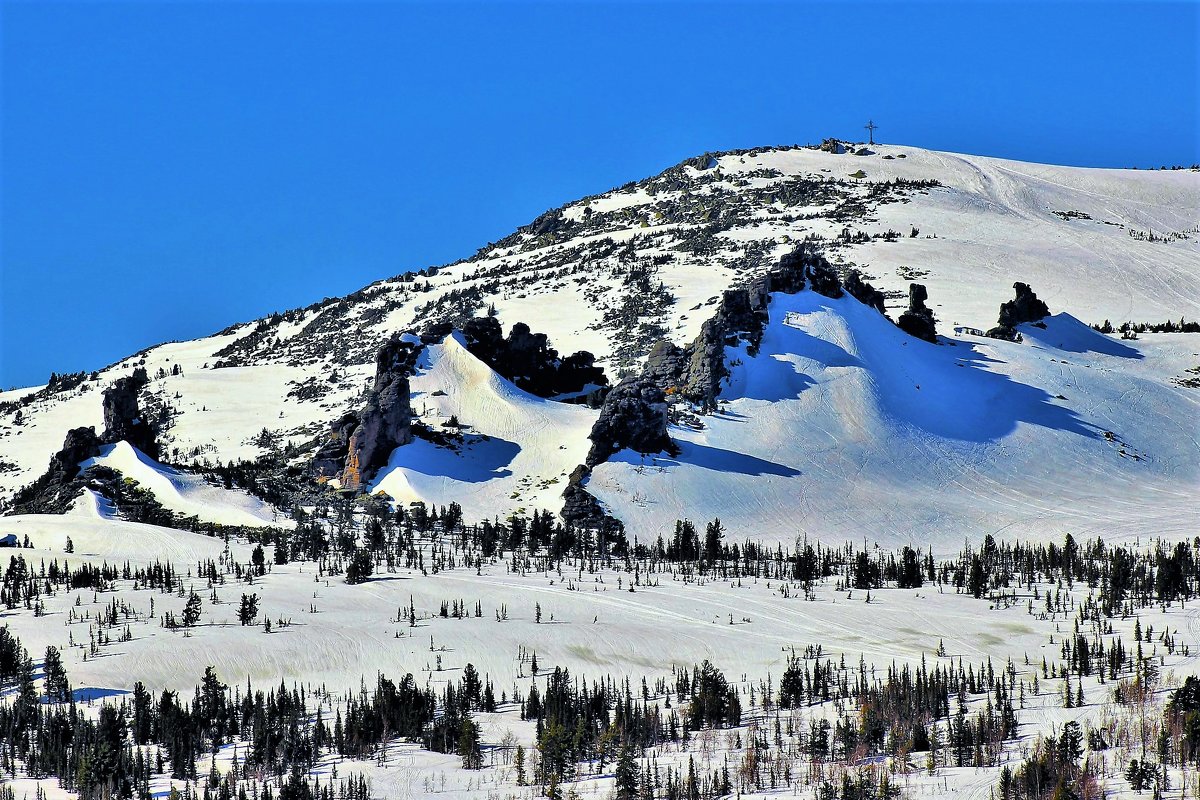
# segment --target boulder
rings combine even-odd
[[[607,396],[589,436],[592,444],[585,463],[589,469],[605,461],[613,454],[623,449],[631,449],[641,453],[676,452],[675,446],[667,432],[667,408],[663,390],[650,380],[641,377],[626,379],[612,389]]]
[[[933,312],[925,305],[928,295],[926,288],[922,284],[912,283],[910,287],[908,308],[900,317],[897,324],[900,328],[910,335],[932,343],[936,343],[937,337],[935,320]]]

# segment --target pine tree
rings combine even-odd
[[[258,611],[258,595],[256,593],[248,595],[244,594],[242,595],[238,612],[238,618],[242,626],[252,625],[257,617]]]
[[[186,603],[182,613],[182,625],[186,628],[194,627],[200,619],[201,611],[201,599],[197,593],[193,591]]]
[[[514,759],[514,767],[516,775],[516,786],[526,786],[525,761],[526,761],[525,750],[522,745],[518,745],[515,752]]]
[[[71,694],[70,686],[62,662],[60,652],[54,646],[47,646],[43,668],[45,679],[45,693],[50,700],[56,702],[66,702],[70,700]]]
[[[626,743],[621,749],[615,772],[615,788],[617,800],[637,800],[639,786],[639,772],[637,763],[633,757],[631,746]]]
[[[478,727],[469,717],[464,717],[461,724],[457,750],[462,759],[463,769],[475,770],[482,769],[482,757]]]

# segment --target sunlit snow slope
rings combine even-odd
[[[912,339],[852,300],[830,301],[810,293],[775,299],[765,345],[755,358],[738,351],[722,412],[671,433],[683,446],[677,459],[624,455],[597,470],[588,486],[640,538],[656,537],[680,516],[724,519],[733,535],[790,540],[799,533],[928,540],[951,548],[979,530],[1038,535],[1063,530],[1129,535],[1196,530],[1198,390],[1177,385],[1200,362],[1200,335],[1150,333],[1131,343],[1093,333],[1089,323],[1200,319],[1200,176],[1191,171],[1079,170],[879,144],[865,155],[786,147],[718,154],[708,170],[682,164],[652,178],[566,205],[460,263],[380,282],[352,295],[233,327],[207,339],[160,345],[113,365],[68,391],[6,391],[0,401],[0,501],[41,473],[70,427],[101,424],[100,390],[142,365],[152,378],[145,396],[175,409],[162,458],[178,463],[252,458],[263,452],[262,432],[303,448],[320,439],[331,420],[357,407],[372,375],[374,349],[392,334],[493,306],[505,329],[519,321],[547,334],[560,353],[590,349],[613,378],[636,369],[655,336],[683,344],[694,338],[722,291],[768,269],[799,241],[813,237],[836,266],[855,266],[888,294],[893,319],[911,280],[926,284],[945,339],[938,347]],[[415,412],[435,427],[457,416],[466,444],[454,451],[419,440],[396,452],[375,486],[400,500],[458,501],[470,517],[558,507],[565,477],[586,453],[594,411],[549,402],[520,392],[451,340],[426,352],[413,383]],[[180,477],[118,451],[115,455],[173,509],[220,521],[261,524],[274,514],[234,498],[203,494]],[[1019,345],[953,334],[955,325],[990,328],[1014,281],[1028,282],[1055,314],[1045,331],[1029,328]]]

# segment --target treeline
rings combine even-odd
[[[482,767],[478,728],[471,717],[494,692],[469,664],[460,683],[448,682],[440,697],[430,688],[420,689],[411,673],[396,682],[380,674],[372,691],[347,692],[344,700],[284,684],[265,690],[247,683],[231,688],[221,682],[212,667],[207,668],[189,703],[170,690],[154,696],[138,681],[129,695],[101,705],[97,715],[83,713],[58,665],[65,692],[55,695],[52,681],[45,681],[45,700],[37,688],[34,663],[15,635],[0,627],[0,686],[12,687],[12,697],[0,706],[0,772],[15,778],[19,767],[29,777],[56,777],[63,788],[85,798],[151,798],[150,782],[159,775],[203,786],[203,797],[299,798],[365,800],[371,796],[368,783],[360,777],[323,785],[308,774],[324,756],[370,758],[392,741],[417,741],[433,751],[458,753],[469,770]],[[228,771],[200,774],[196,767],[234,741],[242,745]]]

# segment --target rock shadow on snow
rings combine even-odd
[[[498,437],[471,439],[463,448],[453,450],[418,438],[408,445],[394,449],[387,466],[377,475],[376,484],[381,483],[384,477],[393,470],[401,467],[411,472],[467,483],[480,483],[511,476],[513,472],[509,467],[522,448],[515,443]]]
[[[622,450],[611,458],[610,462],[622,462],[639,466],[646,464],[648,458],[653,465],[666,468],[686,464],[718,472],[760,477],[764,476],[795,477],[801,474],[800,470],[781,464],[736,451],[714,447],[678,439],[679,454],[673,457],[660,455],[645,457],[631,450]]]
[[[973,342],[956,342],[957,346],[938,345],[905,335],[884,316],[850,298],[831,299],[810,292],[788,298],[777,313],[774,309],[758,355],[747,361],[747,377],[739,392],[742,397],[775,401],[797,398],[803,390],[859,373],[862,402],[896,422],[942,438],[979,443],[996,441],[1012,433],[1021,422],[1089,437],[1099,435],[1099,429],[1083,421],[1074,411],[1059,404],[1049,393],[986,367],[997,360],[984,355]],[[840,316],[851,343],[836,343],[810,332],[810,317],[824,325]]]
[[[1025,341],[1044,347],[1071,353],[1094,354],[1139,360],[1145,357],[1138,350],[1125,344],[1109,335],[1100,333],[1071,315],[1063,312],[1044,319],[1045,329],[1032,325],[1023,325],[1018,329]]]

